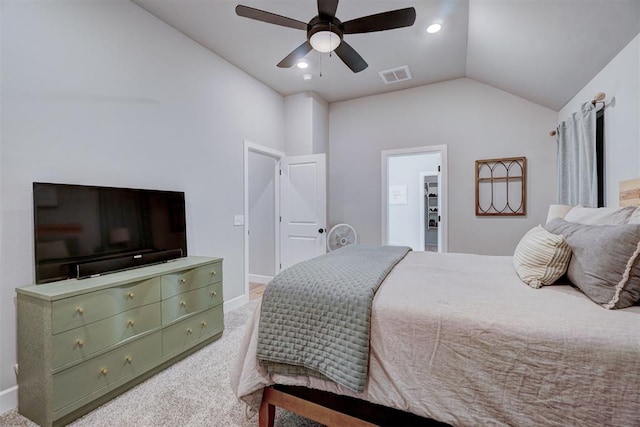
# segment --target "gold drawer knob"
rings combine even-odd
[[[180,306],[184,308],[185,306],[186,308],[186,303],[185,301],[181,301],[180,304]]]
[[[217,296],[217,293],[215,291],[211,291],[211,296]]]
[[[206,321],[205,321],[201,322],[202,329],[203,327],[204,329],[207,325]]]
[[[181,278],[180,281],[181,284],[185,284],[186,283],[186,279],[185,278]]]
[[[81,315],[84,313],[84,309],[81,307],[77,307],[76,310],[77,313]]]
[[[130,326],[134,326],[135,325],[135,321],[132,319],[131,318],[128,322],[129,327]]]
[[[127,356],[125,359],[126,363],[130,363],[128,364],[132,363],[132,358],[131,356]]]
[[[84,343],[84,342],[82,339],[78,339],[76,342],[77,346],[79,347],[83,347]]]
[[[188,328],[186,331],[188,335],[192,334],[193,332],[191,328]]]
[[[106,368],[102,368],[100,372],[102,374],[100,375],[106,376],[108,373],[108,369]]]
[[[129,298],[132,299],[134,298],[134,293],[132,292],[131,291],[128,295]]]

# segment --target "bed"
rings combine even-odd
[[[566,257],[565,271],[571,271],[570,263],[584,263],[584,250],[592,257],[595,245],[578,241],[586,234],[617,231],[630,238],[626,247],[615,234],[605,252],[618,252],[618,247],[624,247],[626,263],[614,276],[625,276],[624,287],[617,282],[617,301],[627,301],[622,309],[607,309],[587,290],[568,284],[566,278],[551,283],[523,282],[522,270],[514,267],[517,256],[492,256],[450,253],[408,252],[385,277],[372,300],[370,322],[370,346],[366,384],[360,392],[315,375],[269,373],[258,361],[257,352],[261,306],[257,308],[247,328],[231,378],[232,386],[237,396],[260,413],[260,426],[273,424],[274,405],[291,409],[325,424],[344,425],[376,425],[321,403],[312,396],[325,393],[352,398],[456,426],[485,425],[528,426],[535,425],[640,426],[640,306],[629,300],[640,296],[636,288],[640,280],[635,262],[640,246],[640,224],[628,224],[635,208],[630,208],[622,214],[612,210],[596,224],[581,225],[554,219],[555,227],[575,227],[573,231],[564,229],[572,257]],[[585,268],[600,267],[602,255]]]

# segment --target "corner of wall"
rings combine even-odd
[[[285,153],[288,155],[303,155],[327,153],[328,149],[329,104],[322,98],[314,92],[307,91],[285,97]]]
[[[0,414],[7,412],[17,407],[18,399],[17,400],[18,392],[18,387],[17,385],[4,390],[0,391]]]
[[[316,97],[313,97],[312,108],[312,130],[313,134],[312,138],[312,154],[328,154],[329,148],[329,104],[325,101]]]

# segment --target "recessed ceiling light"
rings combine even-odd
[[[313,76],[312,75],[307,73],[302,76],[305,81],[311,80]]]
[[[309,64],[306,61],[302,60],[297,63],[298,68],[303,69],[304,69],[308,68]]]
[[[442,27],[441,24],[435,23],[430,25],[429,25],[426,30],[427,32],[431,34],[436,33],[441,30]]]

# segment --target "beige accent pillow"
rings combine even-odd
[[[515,250],[513,258],[513,264],[517,273],[523,282],[534,288],[552,284],[565,274],[571,257],[571,250],[569,246],[562,235],[557,235],[549,232],[539,225],[525,234],[520,241]]]

